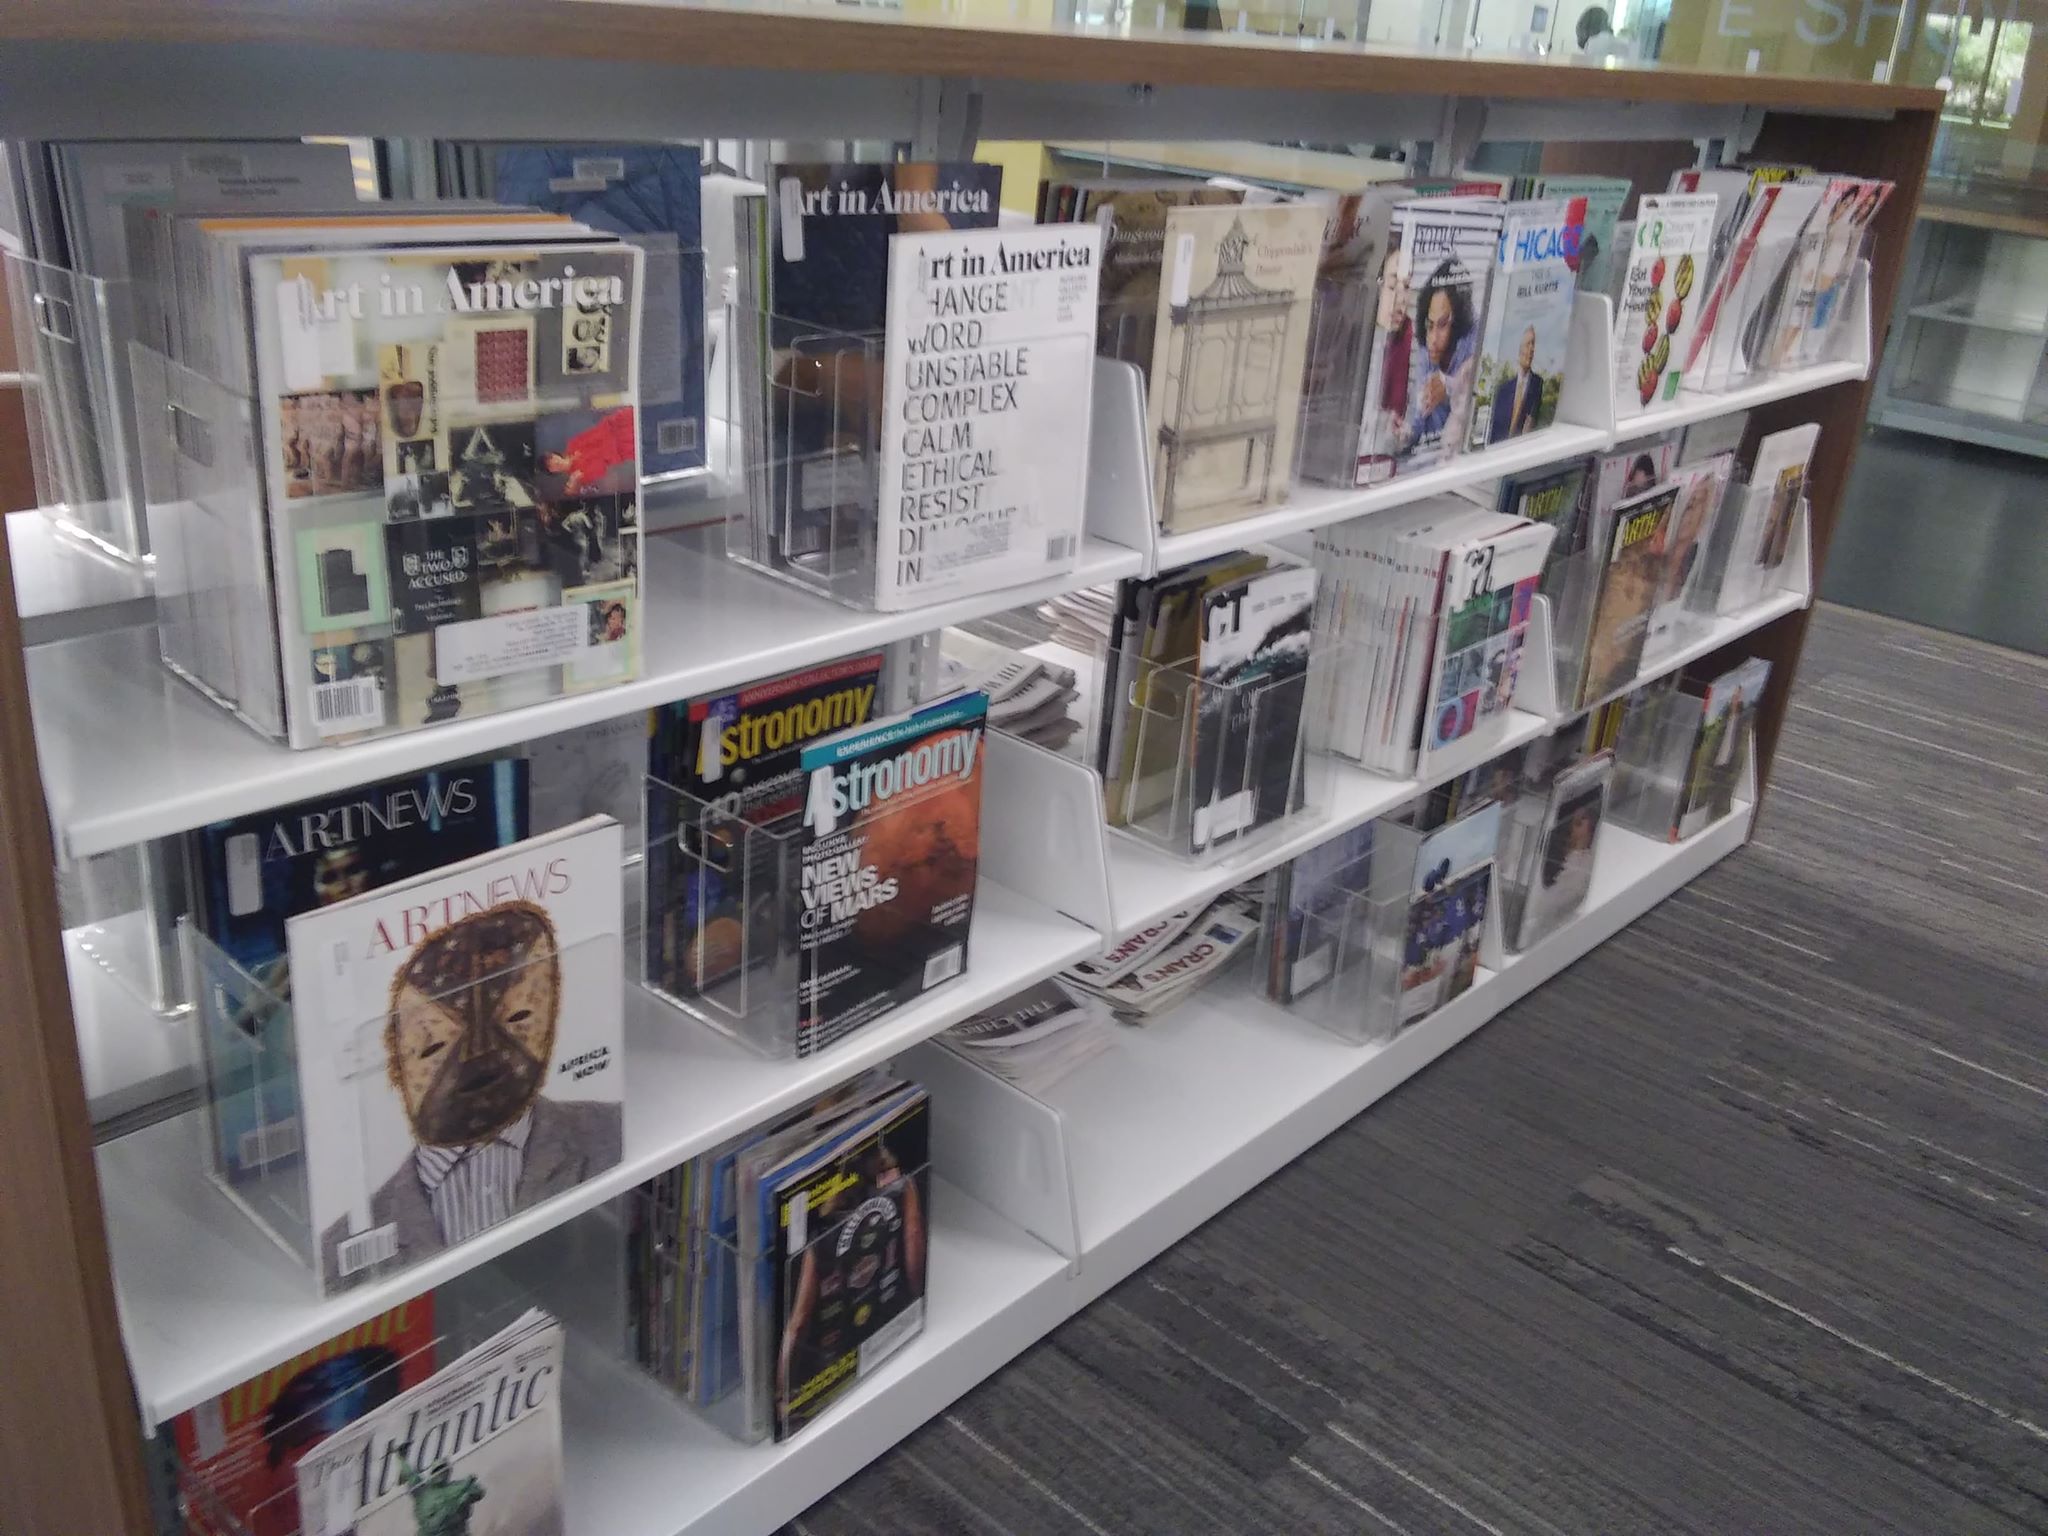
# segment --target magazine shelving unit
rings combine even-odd
[[[1867,402],[1871,316],[1889,314],[1941,99],[1935,91],[1839,82],[1394,55],[1347,45],[1235,36],[984,30],[773,5],[726,12],[655,3],[463,0],[427,8],[335,0],[313,22],[293,0],[27,0],[0,11],[0,130],[12,136],[389,134],[894,141],[925,155],[969,155],[978,137],[1427,141],[1436,168],[1460,163],[1481,140],[1550,140],[1582,160],[1606,146],[1667,143],[1682,164],[1696,141],[1896,180],[1842,351],[1825,363],[1617,422],[1596,385],[1606,304],[1582,302],[1574,326],[1592,345],[1576,405],[1547,434],[1363,492],[1311,491],[1260,519],[1161,539],[1132,467],[1131,389],[1100,388],[1087,543],[1078,570],[1038,586],[907,614],[864,614],[717,563],[687,534],[649,541],[647,667],[630,686],[355,747],[293,753],[271,745],[160,673],[136,588],[35,577],[36,551],[20,539],[0,622],[0,827],[9,848],[0,931],[17,1026],[0,1035],[0,1167],[22,1198],[0,1204],[0,1305],[12,1320],[0,1382],[0,1422],[66,1429],[0,1437],[36,1453],[4,1459],[8,1522],[29,1531],[152,1531],[142,1434],[153,1422],[432,1282],[490,1270],[541,1273],[572,1334],[565,1422],[570,1530],[608,1536],[770,1531],[1188,1231],[1747,840]],[[1356,1047],[1261,1001],[1234,972],[1036,1100],[919,1043],[994,998],[1104,947],[1109,937],[1274,864],[1470,765],[1446,760],[1407,781],[1337,766],[1319,810],[1231,860],[1196,869],[1095,830],[1093,852],[1056,863],[1028,831],[1077,792],[1005,743],[990,754],[991,835],[968,974],[844,1045],[802,1063],[766,1061],[676,1017],[629,1002],[633,1078],[627,1161],[599,1180],[387,1283],[330,1303],[204,1180],[188,1113],[93,1147],[82,1056],[104,1104],[142,1103],[179,1076],[162,1020],[132,1002],[105,968],[66,960],[52,868],[237,814],[456,758],[878,645],[901,647],[947,624],[1486,481],[1497,474],[1744,408],[1761,428],[1821,422],[1801,581],[1706,631],[1689,651],[1771,659],[1751,788],[1734,813],[1680,845],[1603,828],[1590,901],[1572,921],[1385,1046]],[[734,1444],[612,1356],[582,1316],[607,1280],[570,1262],[605,1196],[868,1064],[910,1052],[935,1085],[930,1324],[870,1382],[799,1438],[781,1446]],[[1524,710],[1494,750],[1539,736],[1551,722]]]

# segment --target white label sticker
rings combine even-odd
[[[1250,823],[1255,813],[1255,791],[1246,788],[1211,805],[1197,808],[1194,818],[1194,842],[1200,847],[1215,839],[1233,834]]]
[[[895,1318],[862,1343],[859,1350],[858,1374],[865,1375],[904,1344],[921,1333],[924,1325],[924,1298],[920,1297]]]
[[[800,181],[794,177],[783,177],[778,184],[783,259],[787,262],[801,262],[805,257],[801,209],[803,189]]]
[[[202,1402],[194,1408],[192,1418],[199,1462],[207,1462],[220,1455],[226,1448],[226,1434],[221,1399],[217,1397]]]
[[[787,1206],[787,1236],[784,1251],[793,1255],[800,1252],[806,1246],[808,1203],[807,1192],[799,1191]]]
[[[486,679],[575,660],[590,644],[589,603],[579,602],[556,607],[526,610],[443,625],[433,631],[437,682],[444,686]]]
[[[285,389],[295,391],[317,388],[324,380],[321,367],[322,343],[314,313],[314,296],[310,282],[303,277],[280,281],[274,290],[281,355],[281,370]]]
[[[1196,237],[1191,233],[1182,233],[1176,239],[1174,275],[1170,296],[1170,303],[1177,307],[1188,305],[1191,289],[1191,273]]]
[[[121,197],[174,192],[173,176],[168,168],[160,166],[112,166],[102,174],[106,192]]]
[[[260,838],[251,832],[232,835],[227,840],[224,851],[227,869],[229,915],[240,917],[260,910],[262,903]]]
[[[561,194],[600,193],[606,189],[607,181],[600,177],[576,175],[567,177],[550,178],[547,185],[550,192]]]
[[[623,158],[616,156],[579,156],[572,159],[572,173],[578,178],[611,181],[621,179],[625,174],[625,164]]]

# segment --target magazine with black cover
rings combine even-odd
[[[600,816],[291,918],[287,922],[306,1170],[306,1207],[321,1287],[326,1295],[441,1253],[615,1165],[623,1148],[622,854],[618,824]]]
[[[855,1125],[817,1156],[774,1178],[771,1194],[779,1245],[773,1330],[776,1338],[774,1437],[779,1443],[805,1428],[923,1329],[928,1242],[930,1103],[920,1089],[895,1103],[887,1113]]]
[[[1638,674],[1652,611],[1662,588],[1668,553],[1669,532],[1680,487],[1667,483],[1619,503],[1613,511],[1612,533],[1594,602],[1586,649],[1585,668],[1578,695],[1581,702],[1594,701],[1629,685]]]
[[[788,831],[796,826],[806,797],[801,755],[808,743],[871,720],[881,682],[884,654],[872,652],[657,709],[646,770],[649,776],[644,901],[648,982],[673,997],[693,997],[736,974],[749,958],[770,952],[789,897],[780,887],[784,860],[777,839],[752,833]]]
[[[529,1536],[564,1536],[561,1427],[564,1330],[552,1316],[533,1308],[491,1338],[422,1382],[318,1444],[297,1463],[300,1536],[460,1536],[473,1530]]]
[[[373,783],[338,794],[209,824],[189,835],[197,929],[283,1007],[225,1007],[226,996],[204,988],[196,1001],[207,1066],[216,1169],[231,1182],[293,1165],[302,1146],[302,1124],[293,1058],[287,923],[292,917],[520,841],[529,831],[529,764],[508,756],[467,762]]]
[[[967,964],[979,847],[982,747],[986,723],[987,695],[970,692],[944,697],[909,713],[843,731],[804,745],[800,761],[806,784],[802,825],[797,1056],[808,1056],[963,972]]]
[[[1191,851],[1197,853],[1283,818],[1293,808],[1301,772],[1301,729],[1317,578],[1314,566],[1288,564],[1208,593],[1203,599],[1194,757],[1195,796],[1190,827]]]

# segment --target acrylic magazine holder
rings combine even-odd
[[[1550,797],[1548,785],[1522,784],[1504,808],[1496,881],[1496,917],[1500,945],[1507,954],[1521,953],[1568,924],[1582,909],[1591,886],[1571,902],[1548,897],[1568,857],[1580,851],[1593,858],[1594,848],[1570,822],[1557,829],[1545,829]],[[1603,787],[1590,820],[1579,824],[1596,827],[1604,820],[1604,809],[1612,802],[1612,778]]]
[[[1731,484],[1714,540],[1706,550],[1699,577],[1689,593],[1689,602],[1703,624],[1736,616],[1787,592],[1808,599],[1812,593],[1811,518],[1808,498],[1739,479]]]
[[[1726,764],[1701,764],[1697,777],[1708,793],[1699,805],[1688,807],[1685,801],[1694,755],[1700,749],[1704,704],[1700,696],[1684,692],[1677,679],[1644,689],[1630,699],[1616,746],[1616,765],[1609,803],[1609,817],[1619,825],[1663,844],[1684,841],[1742,805],[1754,803],[1756,792],[1753,736]]]
[[[1741,271],[1726,287],[1712,330],[1685,375],[1686,387],[1707,394],[1725,394],[1807,366],[1868,356],[1869,235],[1841,236],[1811,227],[1798,234],[1758,241]]]
[[[800,1014],[809,1007],[818,975],[816,958],[805,954],[800,939],[808,908],[831,895],[806,891],[803,878],[804,829],[794,814],[787,825],[758,825],[741,812],[736,800],[710,800],[651,777],[647,782],[647,846],[641,863],[643,927],[640,975],[655,996],[767,1057],[788,1058],[798,1054]],[[868,812],[861,824],[872,844],[915,834],[924,802],[901,797],[889,809]],[[931,955],[922,978],[930,987],[964,974],[971,960],[971,944]],[[801,783],[790,792],[801,800]]]
[[[34,484],[41,508],[61,528],[124,561],[144,561],[151,548],[142,512],[136,413],[128,386],[126,345],[133,328],[134,293],[128,283],[103,280],[10,253],[3,254]]]
[[[1319,273],[1313,291],[1293,472],[1299,482],[1348,488],[1354,483],[1372,345],[1374,341],[1378,282],[1376,272],[1361,269]]]
[[[1355,1045],[1383,1044],[1481,980],[1480,958],[1495,890],[1495,865],[1454,877],[1416,901],[1411,896],[1413,865],[1426,833],[1385,818],[1375,825],[1373,855],[1332,879],[1317,907],[1301,916],[1293,941],[1292,1000],[1274,999],[1277,1006]],[[1275,945],[1288,944],[1288,917],[1269,900],[1260,958],[1271,980]]]
[[[439,1212],[432,1217],[433,1236],[410,1231],[400,1208],[425,1208],[426,1195],[403,1185],[414,1174],[416,1149],[434,1144],[425,1106],[409,1110],[401,1081],[427,1082],[431,1058],[448,1049],[463,1050],[474,1032],[457,1026],[484,1011],[517,1006],[525,1017],[564,1003],[605,977],[623,977],[624,938],[611,933],[536,953],[500,970],[476,968],[438,993],[408,992],[405,1013],[433,1021],[401,1034],[396,1010],[352,1023],[327,1042],[302,1040],[293,1004],[295,991],[320,984],[319,978],[288,978],[281,963],[254,975],[186,922],[182,934],[205,1078],[210,1176],[219,1188],[307,1270],[308,1289],[333,1294],[388,1276],[492,1230],[491,1218],[468,1218],[476,1229],[455,1237],[441,1231]],[[305,1096],[308,1071],[328,1074],[324,1121],[315,1128],[320,1174],[343,1193],[329,1208],[354,1197],[358,1206],[316,1232]],[[574,1103],[576,1074],[556,1050],[528,1090],[530,1099]],[[517,1189],[500,1221],[514,1219],[540,1200]],[[329,1278],[319,1282],[322,1249]],[[623,1082],[616,1062],[611,1084]]]
[[[177,921],[189,905],[183,847],[178,839],[163,839],[77,860],[59,871],[60,909],[67,948],[118,984],[126,995],[167,1020],[182,1016],[189,1008]]]

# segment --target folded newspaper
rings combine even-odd
[[[941,641],[945,689],[979,689],[989,696],[989,724],[996,729],[1053,749],[1063,745],[1079,728],[1068,707],[1079,696],[1075,669],[960,629],[945,632]]]
[[[508,1327],[439,1372],[315,1446],[296,1467],[302,1536],[455,1536],[475,1530],[532,1536],[561,1536],[563,1529],[560,1401],[563,1345],[562,1326],[546,1313],[532,1308]]]
[[[1056,980],[1048,979],[957,1025],[940,1038],[950,1049],[1030,1093],[1044,1090],[1110,1046],[1112,1021],[1108,1009],[1095,998],[1080,997]]]
[[[1181,1000],[1204,983],[1258,936],[1260,919],[1256,901],[1235,890],[1219,898],[1174,932],[1155,940],[1135,963],[1106,983],[1081,976],[1078,967],[1063,974],[1063,980],[1104,1000],[1127,1022],[1141,1022]],[[1097,969],[1117,969],[1121,962],[1112,960],[1119,950],[1099,961],[1083,963]]]

